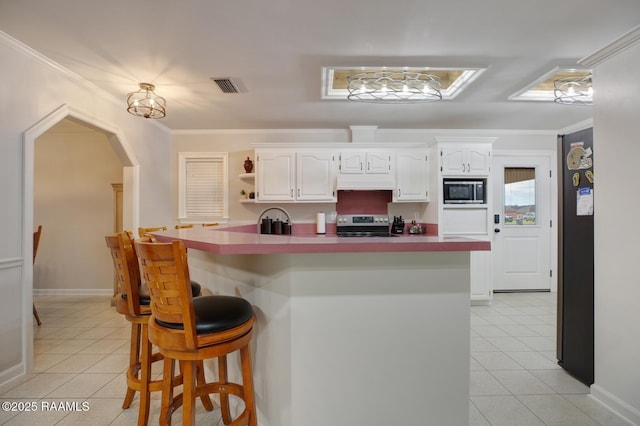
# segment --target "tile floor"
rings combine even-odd
[[[472,306],[471,311],[471,341],[470,426],[503,425],[567,425],[576,426],[601,425],[612,426],[628,424],[588,395],[588,388],[566,374],[555,362],[555,295],[547,293],[497,294],[491,306]],[[137,418],[137,396],[130,410],[121,410],[125,387],[124,372],[128,363],[129,323],[110,306],[108,297],[39,296],[36,301],[43,326],[34,328],[34,370],[17,382],[0,387],[0,402],[36,403],[37,412],[0,411],[0,425],[134,425]],[[222,424],[218,410],[206,413],[199,404],[198,424]],[[159,407],[158,394],[154,396],[149,424],[157,424]],[[43,404],[74,403],[68,410],[42,410]],[[181,424],[178,411],[174,417],[174,424]],[[154,366],[155,374],[161,371]],[[88,401],[88,407],[81,404]]]
[[[471,319],[470,426],[558,425],[577,426],[613,426],[630,424],[617,416],[590,396],[588,387],[573,378],[557,365],[556,354],[556,293],[495,293],[492,306],[471,306]]]

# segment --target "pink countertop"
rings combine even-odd
[[[208,228],[198,227],[152,233],[160,241],[182,240],[187,248],[200,250],[217,254],[286,254],[309,253],[353,253],[376,252],[430,252],[453,251],[487,251],[491,249],[491,242],[464,238],[452,238],[440,239],[436,236],[424,235],[403,235],[391,237],[338,237],[334,234],[320,235],[296,232],[294,223],[294,235],[262,235],[256,233],[257,229],[256,224],[250,225]]]

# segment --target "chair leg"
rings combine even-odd
[[[249,420],[249,426],[257,426],[257,420],[253,381],[249,346],[246,345],[240,349],[242,372],[242,377],[244,393],[244,400],[247,409],[250,413]]]
[[[42,324],[40,319],[36,308],[35,303],[33,303],[33,314],[36,320],[37,325],[40,326]]]
[[[232,419],[231,416],[229,402],[229,395],[225,392],[220,392],[220,403],[223,422],[226,425],[230,423]],[[225,384],[228,382],[227,361],[226,355],[222,355],[217,358],[218,362],[218,371],[219,381],[221,384]]]
[[[182,407],[183,421],[183,426],[195,426],[195,407],[196,385],[196,361],[181,361],[183,378],[183,403]]]
[[[203,361],[197,361],[197,377],[196,379],[197,385],[199,387],[206,384],[206,381]],[[204,407],[206,411],[212,411],[214,408],[213,404],[208,393],[200,396],[200,398]]]
[[[131,326],[130,355],[129,368],[127,372],[127,380],[131,377],[137,377],[138,371],[140,367],[140,362],[139,355],[140,353],[141,325],[136,323],[132,323]],[[135,390],[130,387],[128,387],[122,407],[124,409],[129,408],[135,395]]]
[[[165,356],[163,366],[162,394],[161,399],[161,409],[159,422],[160,426],[166,426],[171,424],[171,417],[172,411],[170,411],[170,407],[173,402],[173,382],[175,371],[175,364],[174,360]]]
[[[148,326],[145,324],[141,326],[141,343],[142,347],[140,365],[141,365],[140,378],[140,403],[138,419],[138,426],[146,426],[148,422],[150,407],[150,397],[149,384],[151,377],[151,359],[152,345],[148,338]]]

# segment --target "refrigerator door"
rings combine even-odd
[[[560,220],[559,235],[558,331],[558,344],[557,349],[559,364],[572,375],[587,385],[591,385],[594,380],[594,284],[593,180],[593,129],[588,129],[561,137],[562,151],[560,157],[561,180],[560,185],[559,216]]]

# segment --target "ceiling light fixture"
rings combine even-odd
[[[128,112],[134,115],[146,118],[151,118],[158,119],[166,116],[166,100],[162,97],[155,94],[155,85],[148,83],[139,83],[140,90],[129,93],[127,98]]]
[[[347,89],[349,93],[347,99],[354,101],[374,103],[422,103],[438,101],[442,99],[440,77],[422,72],[396,71],[374,71],[352,74],[347,77]]]
[[[593,105],[593,92],[591,75],[570,77],[559,79],[554,81],[554,102],[566,105]]]

